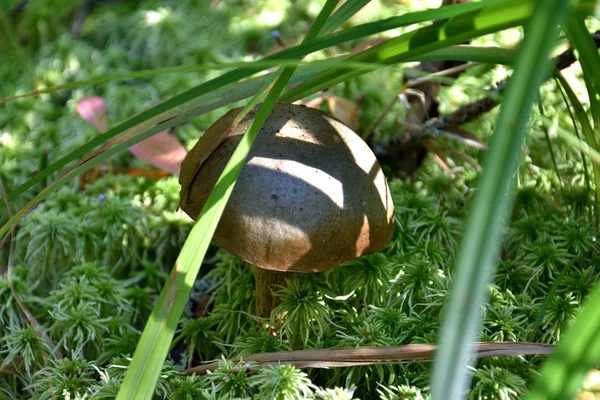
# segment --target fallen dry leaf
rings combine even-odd
[[[168,133],[163,131],[128,148],[130,152],[140,159],[154,166],[162,169],[174,175],[180,175],[181,164],[187,153],[185,149],[176,138]]]
[[[104,101],[102,98],[94,96],[90,96],[80,99],[75,108],[82,119],[83,119],[95,128],[98,132],[103,133],[108,130],[108,126],[106,106]]]
[[[163,131],[130,147],[129,151],[137,157],[142,160],[173,175],[179,175],[182,162],[186,155],[187,151],[176,138],[167,132]],[[108,130],[108,124],[105,100],[99,97],[89,96],[81,99],[78,103],[76,107],[78,114],[87,122],[95,128],[98,132],[103,133]],[[90,183],[87,178],[85,183]]]

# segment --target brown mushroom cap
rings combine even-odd
[[[281,271],[316,272],[326,270],[362,255],[380,250],[390,242],[394,226],[394,208],[385,177],[374,155],[366,143],[344,124],[318,110],[291,104],[278,103],[275,107],[257,137],[239,177],[214,236],[215,241],[224,249],[250,263],[262,268]],[[181,172],[181,207],[187,214],[196,219],[231,155],[254,118],[257,110],[251,111],[235,129],[225,133],[241,109],[236,109],[229,112],[212,125],[184,160]],[[214,143],[220,136],[223,140],[213,151]]]

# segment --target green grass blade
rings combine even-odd
[[[507,49],[496,47],[485,47],[469,45],[457,45],[444,48],[423,54],[419,55],[415,55],[411,57],[410,61],[433,61],[448,60],[455,61],[476,62],[492,64],[509,65],[513,65],[516,55],[516,51],[512,49]]]
[[[380,44],[353,56],[348,58],[348,62],[373,62],[387,65],[406,61],[410,58],[449,46],[459,44],[477,37],[522,24],[531,14],[533,7],[533,0],[507,0],[502,2],[496,2],[488,7],[436,22],[430,26],[409,32]],[[333,85],[361,75],[364,71],[348,68],[346,72],[337,70],[324,72],[285,93],[283,99],[289,101],[300,99],[313,92],[327,88]]]
[[[556,84],[562,99],[565,103],[569,118],[573,124],[573,128],[575,132],[575,143],[580,144],[585,144],[586,146],[585,141],[581,140],[581,136],[576,120],[575,116],[567,96],[562,86],[556,77],[555,78]],[[585,180],[586,188],[588,193],[592,193],[592,190],[590,182],[592,181],[587,164],[586,158],[584,157],[584,153],[580,150],[579,155],[580,153],[583,169],[583,175]],[[588,208],[588,214],[590,221],[593,219],[594,210],[592,208]],[[596,196],[596,202],[598,199]]]
[[[575,116],[581,127],[585,141],[588,147],[592,149],[597,153],[600,149],[599,144],[590,120],[583,106],[572,88],[564,77],[559,71],[554,74],[562,87],[573,108]],[[600,198],[600,164],[596,161],[592,163],[593,173],[593,178],[595,183],[596,209],[596,216],[598,216],[600,205],[598,202]],[[582,148],[573,142],[570,144]],[[584,150],[586,146],[583,146]]]
[[[104,75],[100,77],[77,81],[36,90],[23,94],[5,98],[0,98],[0,104],[6,102],[22,98],[37,96],[44,94],[54,93],[63,90],[69,90],[119,81],[156,77],[163,75],[188,73],[212,70],[242,68],[247,66],[249,62],[232,62],[230,63],[220,63],[196,65],[179,67],[160,68],[113,75]],[[514,50],[495,47],[486,47],[463,45],[444,49],[438,51],[416,56],[416,57],[407,61],[432,61],[441,60],[476,61],[484,63],[488,63],[508,65],[512,64],[514,57]],[[323,70],[327,68],[340,69],[354,68],[359,69],[374,70],[382,67],[372,63],[360,62],[353,62],[337,63],[343,59],[347,59],[347,56],[340,56],[331,59],[310,61],[290,60],[262,60],[253,62],[253,65],[262,69],[285,66],[297,66],[301,70]],[[293,76],[299,75],[297,70]],[[252,78],[259,79],[263,77]]]
[[[548,74],[550,52],[556,36],[557,28],[568,6],[568,0],[539,0],[527,24],[525,37],[518,51],[515,70],[508,83],[495,132],[491,141],[484,165],[479,187],[472,204],[456,262],[456,271],[447,311],[442,326],[439,349],[434,363],[431,380],[432,400],[453,400],[462,398],[470,380],[470,376],[467,366],[472,356],[471,343],[479,338],[481,310],[484,303],[486,286],[495,269],[495,259],[499,251],[500,234],[514,199],[513,192],[514,179],[525,134],[525,127],[540,85]]]
[[[597,366],[600,359],[600,283],[597,283],[591,295],[584,304],[576,320],[563,337],[554,355],[542,366],[541,376],[527,396],[525,400],[552,400],[573,399],[581,385],[585,375],[588,370]]]
[[[591,111],[596,131],[600,125],[600,74],[598,74],[598,67],[600,64],[600,56],[598,53],[598,49],[593,40],[584,23],[583,16],[576,12],[573,12],[570,17],[567,24],[565,24],[564,29],[570,42],[575,50],[575,53],[581,65],[587,90],[588,90]]]
[[[260,107],[250,127],[242,139],[215,185],[179,255],[175,266],[145,327],[117,397],[118,400],[141,399],[152,399],[163,363],[166,357],[180,317],[213,235],[253,143],[261,128],[294,71],[294,67],[285,67],[280,74],[274,75],[274,85],[267,83],[263,89],[270,89],[264,102]],[[337,3],[337,0],[328,0],[313,24],[304,41],[310,41],[317,35]],[[250,100],[249,105],[257,104],[265,92],[259,92]]]
[[[203,95],[210,95],[217,90],[239,81],[265,69],[249,62],[246,67],[231,71],[182,93],[127,120],[56,161],[9,194],[7,199],[10,201],[40,182],[45,182],[48,177],[76,160],[89,154],[95,149],[140,124],[157,124],[166,119],[174,117],[179,113],[194,107],[193,101]],[[384,31],[423,22],[444,18],[455,17],[474,10],[480,10],[495,4],[502,3],[506,0],[490,0],[483,3],[467,3],[407,14],[397,17],[362,25],[322,38],[287,49],[266,58],[263,60],[282,60],[297,59],[316,51],[352,40],[360,39]],[[4,207],[4,200],[0,198],[0,207]],[[337,25],[331,25],[328,29],[334,29]]]
[[[550,119],[542,118],[542,121],[547,128],[555,127],[556,132],[557,136],[570,146],[579,151],[582,156],[585,155],[589,157],[593,163],[600,165],[600,152],[599,152],[591,147],[585,142],[569,131],[563,128],[554,126],[554,121]],[[588,183],[590,182],[586,182],[586,187]]]
[[[332,32],[334,31],[370,2],[370,0],[355,0],[344,2],[340,7],[326,22],[323,28],[323,32],[326,33]]]

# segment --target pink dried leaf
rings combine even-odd
[[[187,153],[186,149],[183,147],[177,139],[168,133],[163,131],[141,142],[129,147],[130,152],[140,159],[156,167],[175,175],[179,175],[181,164]],[[83,98],[77,103],[76,108],[79,116],[95,128],[98,132],[103,133],[108,130],[108,122],[105,100],[96,96],[89,96]]]
[[[188,152],[185,149],[176,138],[168,133],[163,131],[141,142],[129,147],[130,152],[140,159],[154,166],[162,169],[174,175],[179,175],[182,162]]]
[[[96,96],[88,96],[79,100],[76,106],[76,109],[80,117],[95,128],[98,132],[103,133],[108,130],[107,114],[105,101],[101,98]]]

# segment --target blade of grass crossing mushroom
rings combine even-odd
[[[213,99],[219,97],[218,93],[211,93],[190,101],[194,104],[186,109],[177,106],[169,113],[153,115],[148,119],[142,120],[130,127],[128,123],[138,119],[152,111],[165,104],[161,104],[143,112],[101,136],[97,137],[83,146],[90,150],[83,160],[78,163],[47,186],[12,217],[0,228],[0,238],[4,236],[30,209],[34,207],[55,191],[70,179],[126,148],[139,142],[161,131],[177,125],[218,107],[240,99],[232,99],[228,102],[216,101],[213,105],[197,111],[190,111],[201,104],[204,98]],[[9,195],[9,200],[26,190],[28,184],[34,185],[40,174],[47,176],[59,168],[52,169],[55,163],[21,186]],[[102,143],[102,138],[113,135],[111,139],[97,150],[93,150],[95,143]],[[256,82],[261,84],[268,85],[274,81],[277,76],[269,75],[266,82]],[[257,92],[251,87],[240,85],[244,93]],[[73,161],[63,158],[56,163],[65,162]],[[70,154],[66,158],[73,156],[82,147]],[[216,83],[218,89],[227,85]],[[338,24],[332,24],[329,29],[335,29]],[[124,127],[121,133],[115,133],[120,127]],[[242,99],[250,96],[246,94],[241,96]],[[166,102],[182,96],[178,95]],[[0,199],[0,207],[4,200]],[[125,142],[129,146],[122,146]],[[186,111],[189,116],[185,118]],[[154,120],[157,124],[152,126]],[[356,0],[348,3],[356,3]]]
[[[569,6],[568,0],[539,0],[526,26],[526,34],[519,49],[514,72],[509,81],[495,131],[489,146],[479,187],[472,204],[456,261],[456,271],[449,300],[448,308],[440,332],[439,349],[436,355],[431,378],[432,400],[453,400],[462,398],[470,381],[470,374],[467,366],[473,354],[472,343],[479,337],[481,310],[485,300],[485,288],[495,269],[495,262],[499,249],[500,234],[514,199],[514,179],[525,134],[525,127],[540,86],[550,70],[550,52],[557,33],[557,27]]]
[[[96,137],[50,165],[13,191],[8,196],[9,201],[13,199],[35,185],[45,180],[49,176],[74,161],[89,154],[96,148],[123,134],[131,129],[137,128],[139,124],[150,123],[158,123],[174,116],[179,112],[195,108],[204,101],[205,96],[216,98],[221,94],[215,92],[263,70],[268,69],[266,65],[258,66],[254,63],[247,63],[245,67],[236,69],[186,91],[129,119],[113,128],[108,130],[104,135]],[[483,3],[467,3],[411,13],[381,21],[365,24],[331,35],[281,51],[260,61],[296,59],[316,51],[352,40],[360,39],[370,35],[389,30],[418,23],[444,18],[459,16],[471,11],[483,9],[506,0],[491,0]],[[331,17],[337,19],[334,24],[330,24],[327,28],[332,31],[341,25],[345,21],[336,18],[337,13]],[[338,12],[346,14],[347,9],[342,7]],[[4,201],[0,198],[0,207],[4,206]]]
[[[163,364],[167,354],[180,317],[217,225],[255,138],[295,69],[289,67],[281,70],[277,79],[266,97],[249,129],[243,137],[213,189],[178,257],[174,268],[162,291],[158,301],[145,327],[118,395],[116,399],[151,399]],[[317,35],[336,5],[338,0],[328,0],[315,20],[304,41],[309,41]],[[258,93],[249,103],[255,103],[264,93]]]
[[[548,400],[573,399],[581,386],[584,377],[588,370],[596,367],[600,358],[600,306],[600,283],[596,283],[594,290],[583,306],[577,318],[560,341],[555,353],[542,367],[540,377],[527,396],[525,400]]]

